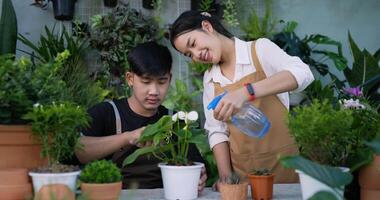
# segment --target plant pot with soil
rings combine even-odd
[[[94,200],[113,199],[119,199],[122,187],[122,176],[119,168],[112,161],[100,160],[86,165],[83,169],[79,177],[81,183],[81,187],[82,195],[86,198]]]
[[[268,200],[272,199],[273,194],[273,190],[274,178],[275,174],[272,173],[271,170],[264,168],[260,169],[254,169],[249,175],[248,173],[248,177],[251,187],[251,191],[252,199],[264,200]]]
[[[32,129],[34,136],[42,143],[42,149],[41,156],[46,157],[49,165],[40,167],[29,172],[29,174],[32,178],[33,186],[36,194],[44,185],[53,184],[65,184],[74,194],[76,190],[76,181],[80,171],[77,166],[63,165],[61,162],[72,157],[75,151],[75,148],[79,147],[80,129],[88,125],[88,121],[89,119],[86,110],[70,102],[54,103],[45,106],[41,105],[36,105],[33,110],[25,115],[25,119],[30,120],[32,124]]]
[[[221,199],[224,200],[232,200],[230,199],[239,200],[247,200],[248,183],[242,180],[241,176],[234,172],[231,175],[222,180],[219,180],[220,184],[219,185],[219,190],[221,195]]]
[[[204,166],[204,164],[188,160],[188,156],[189,144],[202,142],[203,132],[197,125],[198,114],[196,111],[186,112],[181,111],[171,116],[166,115],[154,124],[148,125],[144,130],[138,142],[143,143],[148,141],[152,141],[152,146],[145,147],[138,149],[132,154],[125,159],[123,164],[126,165],[133,163],[138,156],[149,153],[163,161],[158,165],[161,170],[165,196],[166,199],[196,199],[198,196],[198,185],[201,175],[201,170]]]

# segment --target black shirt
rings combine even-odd
[[[133,187],[144,188],[162,188],[161,172],[157,165],[160,161],[153,156],[141,156],[133,163],[123,168],[122,164],[125,158],[136,150],[136,146],[131,147],[107,156],[106,159],[111,159],[122,169],[123,179],[123,188],[129,188]],[[116,134],[116,122],[114,110],[111,104],[107,102],[102,102],[89,109],[89,113],[92,119],[90,123],[90,127],[82,132],[85,136],[96,136],[94,137],[108,136]],[[150,117],[145,117],[133,112],[128,103],[127,98],[117,100],[113,100],[120,114],[122,132],[128,131],[132,131],[139,128],[156,122],[164,115],[168,115],[168,110],[163,106],[159,106],[156,114]],[[202,162],[202,159],[199,153],[196,149],[194,145],[191,145],[189,149],[189,160],[198,161]]]

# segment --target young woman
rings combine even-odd
[[[232,170],[236,171],[242,174],[246,174],[254,168],[271,168],[276,175],[275,182],[295,182],[299,179],[293,171],[285,169],[278,162],[278,155],[290,155],[298,153],[298,148],[288,132],[285,120],[289,107],[289,91],[303,91],[314,79],[309,67],[298,58],[290,56],[268,39],[261,39],[251,42],[243,41],[231,35],[216,18],[205,12],[187,11],[180,15],[172,25],[170,39],[174,48],[194,61],[204,63],[213,63],[212,68],[205,72],[203,82],[204,86],[203,101],[206,118],[205,128],[208,132],[209,142],[216,159],[220,178],[224,178],[230,174]],[[229,120],[232,114],[238,111],[246,101],[251,103],[265,113],[271,123],[271,127],[268,133],[261,139],[251,138],[240,132]],[[224,91],[228,91],[213,111],[206,110],[207,106],[215,96]]]

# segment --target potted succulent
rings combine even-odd
[[[75,153],[75,148],[79,147],[80,130],[88,125],[89,118],[85,109],[70,102],[54,103],[47,105],[35,105],[32,111],[26,114],[24,118],[32,122],[32,131],[35,138],[41,142],[42,146],[41,156],[47,158],[48,162],[48,166],[42,166],[29,172],[29,174],[32,178],[33,186],[36,193],[40,190],[42,186],[49,184],[66,184],[72,192],[76,192],[76,179],[80,172],[79,168],[75,166],[65,165],[60,164],[60,162],[71,157]]]
[[[219,188],[221,195],[221,199],[224,200],[232,200],[230,199],[239,200],[247,200],[248,183],[242,180],[240,175],[232,171],[231,175],[222,180],[219,180],[220,184],[219,183]]]
[[[165,196],[166,199],[195,199],[198,195],[198,184],[201,172],[201,169],[205,164],[188,160],[188,152],[190,143],[202,143],[203,139],[203,130],[199,129],[196,122],[198,118],[198,113],[194,111],[188,113],[181,111],[171,116],[167,115],[163,116],[160,120],[153,124],[147,126],[144,130],[138,142],[143,142],[152,141],[152,145],[138,149],[132,154],[125,159],[123,165],[127,165],[135,161],[138,156],[149,153],[163,161],[158,165],[161,170]]]
[[[275,173],[274,175],[271,171],[271,170],[265,168],[261,168],[259,169],[253,169],[251,173],[248,174],[248,178],[250,182],[252,199],[272,199],[273,193],[273,186]]]
[[[119,168],[112,161],[100,160],[88,164],[83,168],[79,178],[81,182],[81,190],[84,197],[94,200],[113,199],[119,199],[120,194],[122,187],[122,176]]]

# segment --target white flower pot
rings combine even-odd
[[[311,197],[316,193],[320,191],[328,191],[333,193],[337,198],[338,199],[343,199],[342,196],[343,198],[344,187],[337,189],[336,188],[337,192],[331,189],[330,187],[316,179],[315,179],[299,170],[295,170],[299,175],[301,187],[302,195],[302,199],[305,200],[309,199]],[[340,169],[344,172],[348,172],[350,168],[340,167]]]
[[[43,185],[52,184],[57,184],[55,183],[63,184],[67,185],[75,194],[76,190],[76,184],[77,178],[80,173],[80,171],[74,171],[76,172],[60,173],[41,173],[29,172],[29,174],[32,178],[33,188],[35,193],[36,193],[40,190]]]
[[[158,165],[161,170],[165,196],[166,199],[173,200],[178,200],[176,199],[185,200],[196,199],[198,196],[198,186],[200,178],[201,168],[205,165],[202,163],[196,162],[191,166],[172,166],[161,163]]]

